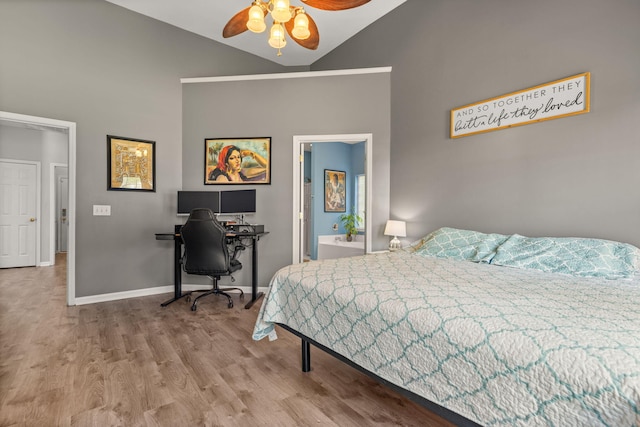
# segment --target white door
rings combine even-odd
[[[68,177],[59,177],[57,188],[57,225],[57,252],[67,252],[68,232]]]
[[[36,262],[36,192],[37,164],[16,163],[3,160],[0,164],[0,268],[35,266]]]

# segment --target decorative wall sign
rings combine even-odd
[[[271,138],[266,136],[261,138],[238,138],[216,139],[205,139],[205,184],[237,184],[270,184],[270,168]]]
[[[590,73],[587,72],[530,88],[467,105],[451,110],[450,137],[455,138],[548,120],[590,112]]]
[[[137,139],[107,135],[108,161],[108,190],[155,191],[155,141],[149,141]]]

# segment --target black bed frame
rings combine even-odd
[[[474,422],[465,417],[426,399],[419,395],[396,385],[375,374],[327,347],[309,338],[297,331],[284,324],[277,323],[277,325],[297,336],[301,339],[301,356],[302,372],[308,372],[311,370],[310,349],[311,344],[363,373],[412,401],[424,407],[430,411],[436,414],[460,427],[481,427],[481,425]]]

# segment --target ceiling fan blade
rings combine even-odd
[[[349,9],[361,6],[369,2],[371,0],[301,0],[305,5],[319,9],[324,10],[336,11]]]
[[[310,32],[310,36],[306,39],[300,40],[294,37],[292,33],[294,26],[294,19],[290,20],[284,24],[285,27],[292,40],[293,40],[301,46],[308,49],[312,50],[316,50],[319,45],[319,32],[316,23],[307,13],[306,15],[309,21],[309,25],[308,28]]]
[[[251,6],[249,6],[239,12],[231,18],[225,26],[223,30],[223,37],[226,38],[232,37],[242,33],[247,30],[248,13]]]

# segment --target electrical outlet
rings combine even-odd
[[[110,216],[111,214],[111,206],[109,205],[93,205],[93,215],[96,216]]]

